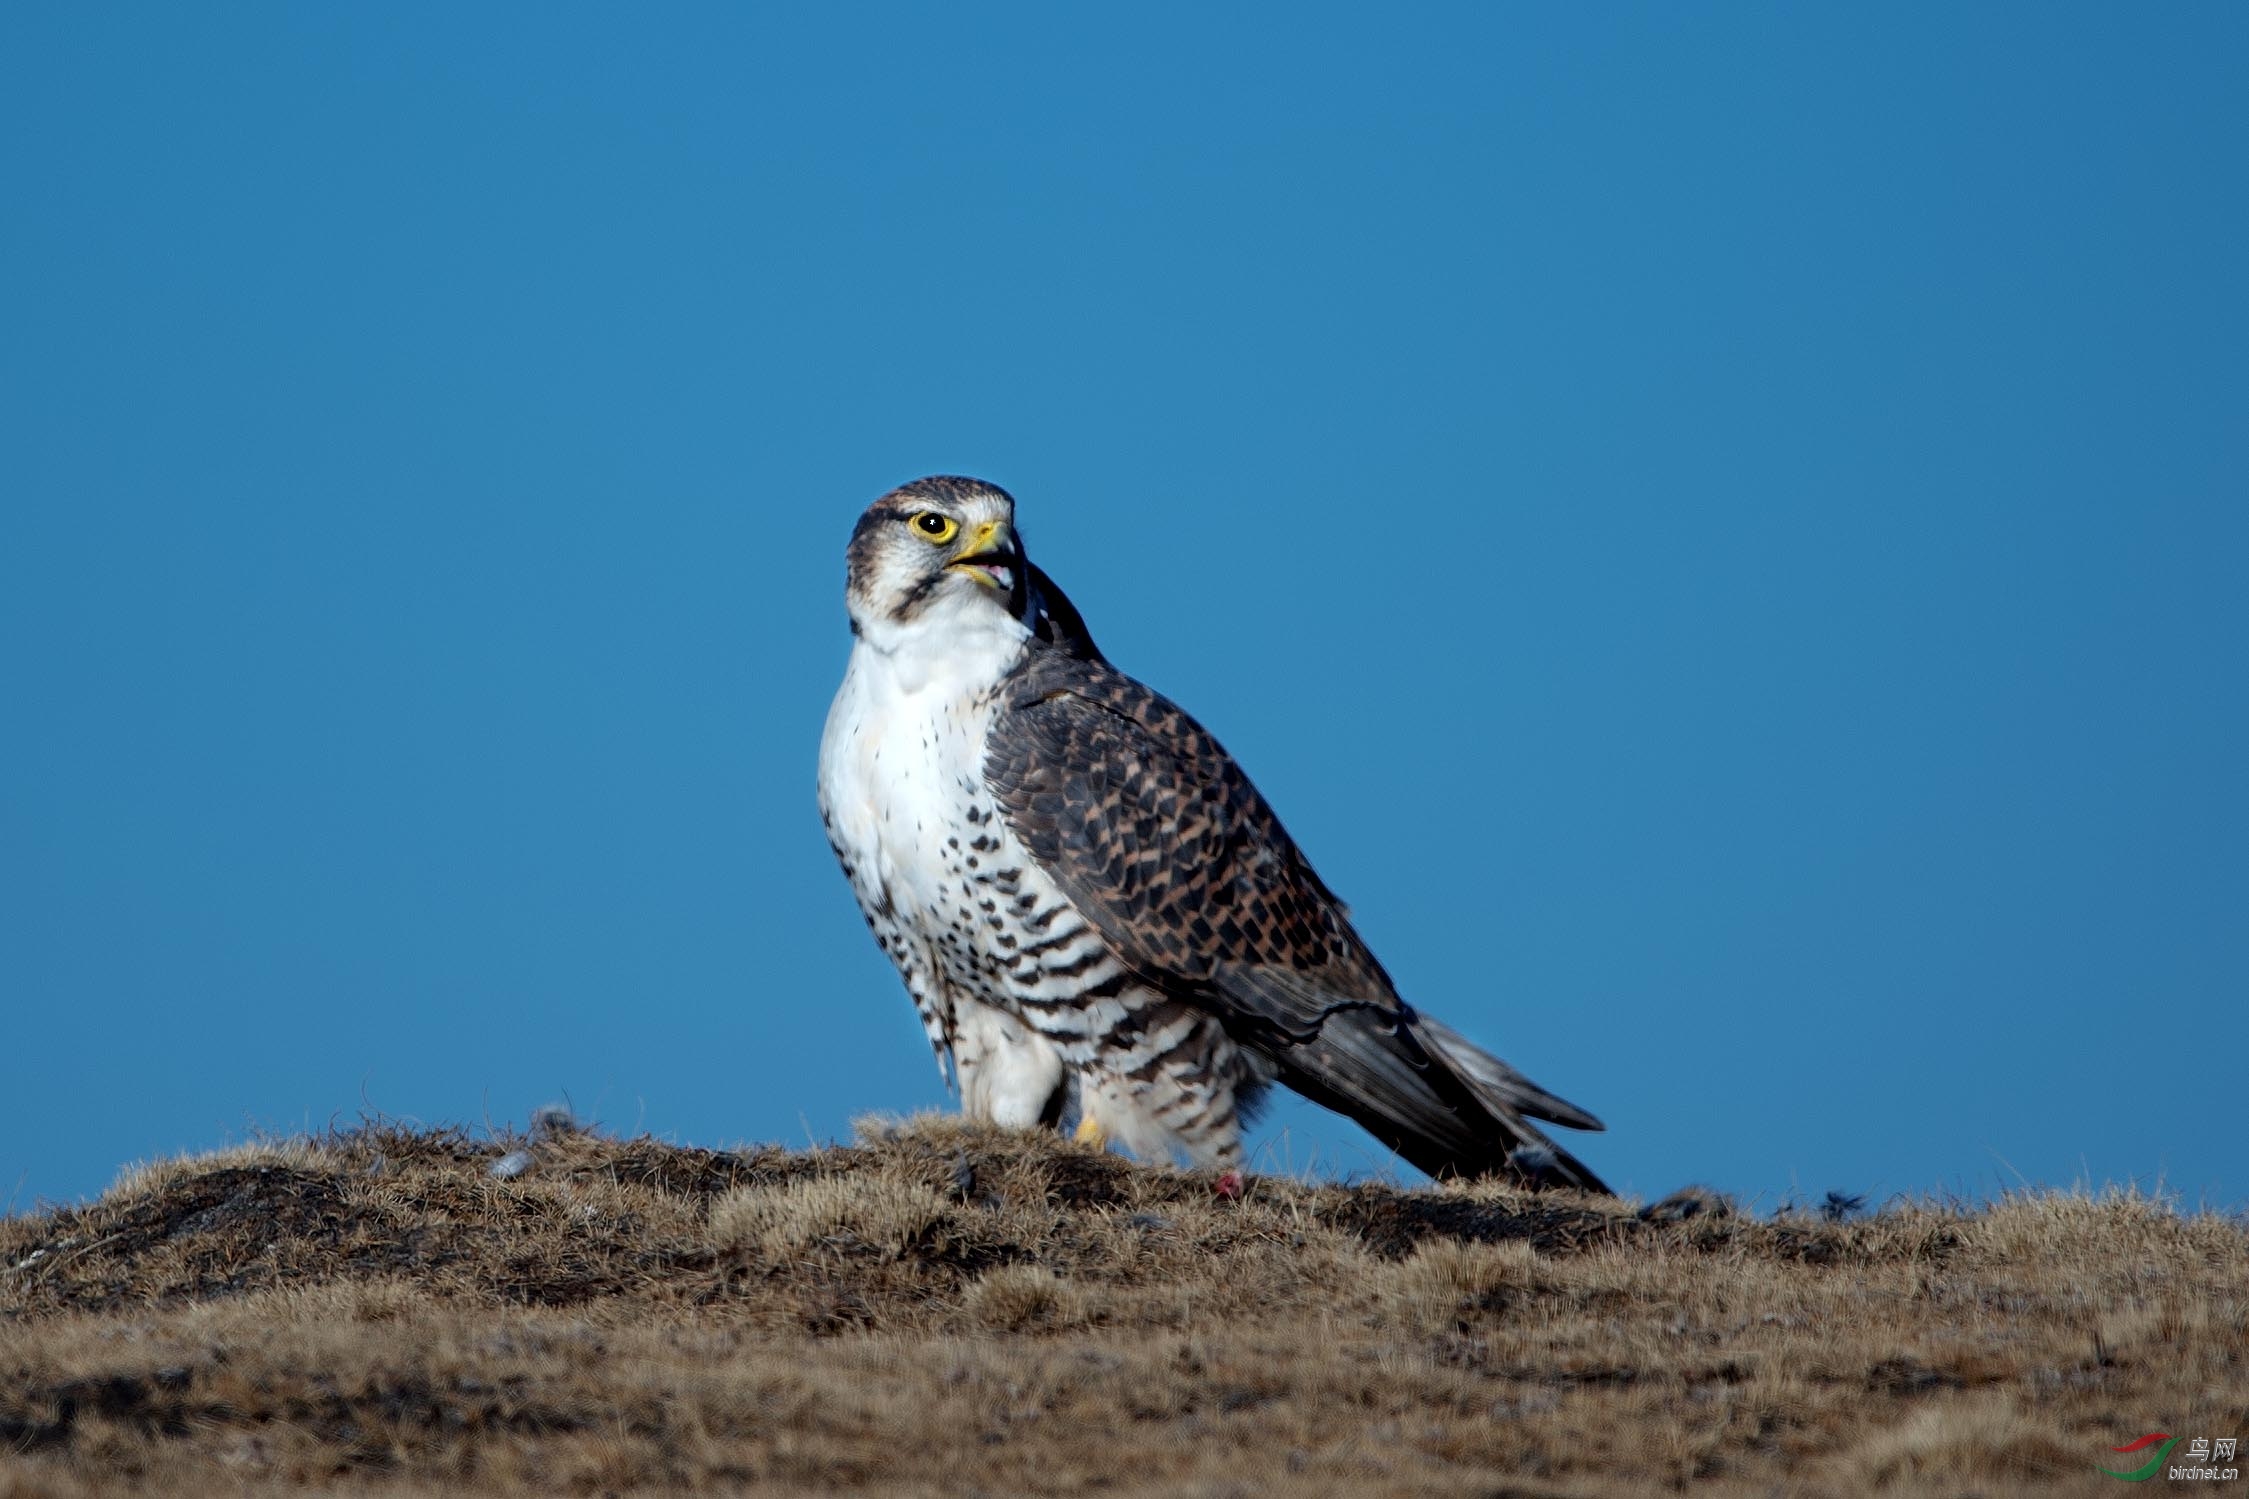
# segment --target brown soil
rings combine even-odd
[[[1482,1186],[1419,1191],[1256,1178],[1232,1201],[1206,1177],[1149,1168],[1050,1139],[926,1120],[869,1129],[849,1148],[716,1152],[578,1133],[498,1142],[386,1126],[135,1169],[93,1205],[0,1221],[0,1499],[116,1493],[574,1494],[700,1492],[1604,1495],[1678,1491],[1766,1495],[2107,1493],[2113,1446],[2154,1430],[2249,1440],[2249,1233],[2129,1195],[2031,1195],[1975,1211],[1911,1204],[1848,1222],[1740,1217],[1705,1195],[1640,1213],[1614,1200]],[[516,1149],[529,1169],[504,1179],[492,1167]]]

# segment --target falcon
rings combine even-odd
[[[819,753],[819,803],[829,841],[875,938],[898,970],[966,1114],[1008,1126],[1063,1128],[1149,1158],[1237,1173],[1246,1120],[1274,1081],[1354,1119],[1406,1160],[1435,1177],[1503,1176],[1525,1185],[1610,1190],[1530,1120],[1596,1131],[1603,1125],[1407,1003],[1245,772],[1189,714],[1108,662],[1061,588],[1025,555],[1009,494],[980,480],[938,476],[887,493],[861,515],[847,548],[846,600],[854,641]]]

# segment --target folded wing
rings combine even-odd
[[[1212,736],[1171,702],[1092,656],[1039,648],[1013,685],[987,743],[986,780],[1013,832],[1138,979],[1218,1014],[1238,1041],[1271,1057],[1289,1087],[1354,1119],[1431,1175],[1504,1175],[1529,1183],[1608,1191],[1598,1177],[1527,1121],[1599,1130],[1600,1123],[1405,1003],[1258,791]]]

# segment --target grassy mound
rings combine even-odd
[[[826,1150],[714,1152],[575,1133],[497,1142],[387,1127],[140,1168],[94,1205],[0,1222],[0,1499],[112,1493],[576,1494],[702,1492],[1606,1495],[1676,1491],[1805,1495],[2105,1492],[2111,1448],[2149,1431],[2249,1438],[2249,1233],[2131,1196],[2036,1195],[1975,1212],[1904,1206],[1853,1222],[1752,1221],[1693,1197],[1641,1215],[1614,1201],[1486,1186],[1419,1192],[1254,1178],[1236,1201],[1205,1177],[1144,1167],[1051,1139],[923,1119]]]

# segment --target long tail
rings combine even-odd
[[[1436,1177],[1501,1175],[1533,1187],[1563,1186],[1614,1196],[1599,1176],[1528,1121],[1535,1119],[1593,1132],[1605,1128],[1595,1116],[1549,1093],[1439,1021],[1409,1010],[1394,1018],[1364,1009],[1330,1015],[1312,1044],[1280,1049],[1281,1080],[1297,1092],[1355,1119],[1414,1165]]]

